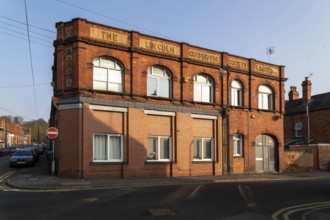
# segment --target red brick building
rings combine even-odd
[[[295,86],[290,86],[289,96],[289,100],[285,104],[286,113],[285,114],[285,139],[287,144],[311,144],[330,143],[330,93],[325,93],[312,96],[311,93],[312,85],[311,80],[309,80],[307,76],[302,83],[302,98],[299,98],[299,94]]]
[[[77,178],[118,178],[217,175],[232,173],[267,172],[281,172],[284,164],[282,158],[284,150],[283,118],[284,112],[284,67],[195,46],[91,22],[78,18],[68,22],[57,22],[57,38],[55,42],[55,59],[53,69],[54,94],[51,115],[51,126],[58,127],[59,135],[56,141],[56,166],[58,175]]]
[[[1,118],[0,116],[0,148],[11,147],[23,145],[31,144],[31,130],[22,128],[22,127],[11,122],[10,121],[7,117],[2,116]]]

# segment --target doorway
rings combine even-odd
[[[276,143],[273,137],[272,137],[268,135],[262,134],[257,136],[256,140],[255,149],[255,164],[256,172],[259,173],[266,173],[277,172],[278,156],[278,152],[277,148]]]

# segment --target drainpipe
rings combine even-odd
[[[310,124],[309,109],[309,105],[308,107],[309,101],[306,105],[306,110],[307,118],[308,132],[308,138],[307,142],[309,145],[311,141],[310,140]]]
[[[226,116],[227,124],[227,174],[231,174],[231,161],[230,154],[231,156],[230,151],[230,122],[229,115]]]
[[[231,174],[231,155],[230,148],[231,144],[230,135],[230,120],[229,111],[230,113],[229,104],[230,100],[229,99],[229,79],[230,73],[227,69],[227,80],[226,84],[227,94],[227,101],[226,106],[227,106],[226,110],[227,114],[226,113],[227,121],[227,174]]]

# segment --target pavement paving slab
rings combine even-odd
[[[218,183],[239,182],[272,181],[288,181],[306,179],[330,179],[330,172],[322,172],[318,171],[299,173],[277,173],[257,174],[253,173],[249,174],[235,174],[216,176],[205,176],[183,177],[146,178],[140,179],[106,179],[102,180],[84,179],[76,179],[64,178],[49,174],[49,164],[46,157],[42,156],[39,163],[34,167],[23,168],[19,170],[12,170],[17,172],[6,179],[6,183],[9,187],[23,189],[34,189],[32,190],[43,189],[55,190],[62,189],[87,189],[128,187],[158,186],[171,185],[198,184]]]

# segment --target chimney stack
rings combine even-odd
[[[310,80],[308,80],[308,77],[305,77],[305,81],[302,82],[303,98],[303,104],[307,104],[311,99],[311,86],[312,84]]]
[[[295,89],[297,89],[296,86],[291,86],[290,88],[290,92],[288,93],[289,97],[289,101],[291,101],[295,100],[299,98],[299,94],[297,90]]]

